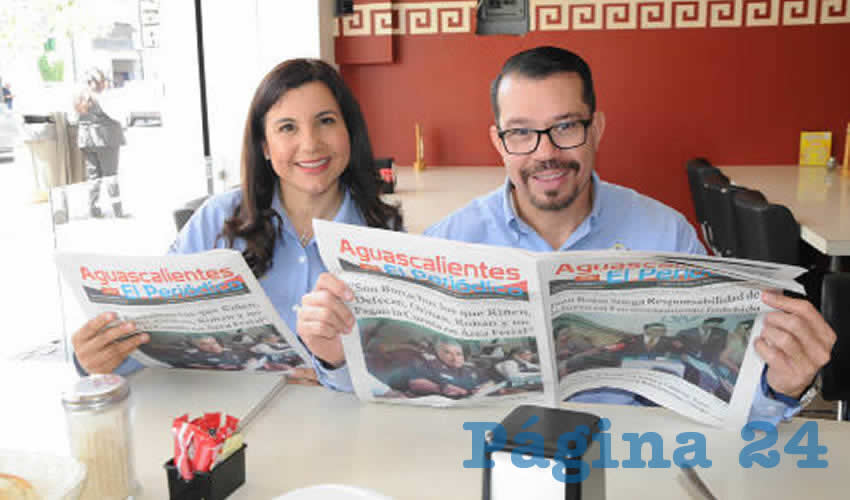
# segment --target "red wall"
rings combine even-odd
[[[398,164],[411,164],[415,155],[414,122],[423,124],[427,165],[500,165],[500,159],[491,146],[486,132],[493,119],[489,102],[489,84],[507,57],[521,50],[546,43],[571,49],[587,59],[594,74],[599,109],[607,113],[607,128],[598,158],[598,171],[604,179],[633,187],[694,217],[683,164],[689,157],[704,156],[717,164],[796,164],[801,130],[833,130],[833,154],[841,162],[850,110],[850,24],[832,25],[691,29],[532,32],[525,36],[480,36],[472,34],[393,35],[393,64],[341,65],[343,76],[361,101],[377,156],[393,156]]]

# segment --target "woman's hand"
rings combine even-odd
[[[353,292],[340,280],[330,273],[325,272],[319,276],[313,291],[303,296],[300,308],[296,312],[296,330],[310,351],[320,359],[335,367],[341,366],[345,361],[344,353],[340,335],[350,333],[355,324],[355,318],[346,303],[354,299]]]
[[[119,341],[118,339],[135,331],[135,324],[131,322],[122,322],[109,328],[105,327],[117,318],[114,312],[100,314],[86,323],[72,335],[72,343],[77,359],[84,370],[91,374],[104,373],[111,373],[140,345],[149,341],[149,335],[145,333],[139,333]]]

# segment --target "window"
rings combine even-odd
[[[477,16],[478,17],[477,34],[524,34],[528,32],[529,21],[528,10],[528,0],[481,0],[479,4]]]
[[[159,26],[159,0],[77,1],[66,9],[55,6],[69,3],[13,0],[10,10],[19,24],[11,24],[0,14],[0,33],[17,29],[11,47],[0,43],[0,71],[14,93],[13,106],[0,114],[0,151],[6,143],[5,123],[11,121],[12,152],[0,160],[4,183],[0,187],[0,205],[10,217],[0,230],[0,261],[6,263],[4,279],[8,284],[0,294],[0,303],[4,304],[4,330],[0,335],[0,359],[61,355],[61,338],[74,332],[86,320],[69,288],[58,281],[53,260],[54,250],[124,254],[157,255],[164,253],[177,233],[172,211],[207,191],[202,144],[195,16],[193,2],[171,2]],[[51,29],[52,21],[75,29]],[[157,43],[141,43],[153,36]]]

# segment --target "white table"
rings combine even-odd
[[[398,181],[394,194],[386,196],[389,201],[401,203],[404,219],[404,224],[407,231],[414,234],[419,234],[432,225],[473,200],[499,187],[504,183],[506,175],[505,169],[499,166],[483,167],[460,166],[454,167],[429,167],[422,171],[415,171],[412,167],[396,166]]]
[[[323,483],[340,483],[370,488],[398,499],[415,498],[480,499],[482,470],[462,468],[462,461],[471,458],[471,433],[461,428],[466,421],[500,421],[512,408],[436,409],[360,403],[353,395],[337,393],[318,387],[287,386],[246,431],[247,482],[232,495],[233,500],[271,498],[296,488]],[[612,456],[621,461],[630,456],[622,433],[656,431],[664,438],[664,458],[672,459],[678,432],[701,431],[707,438],[707,455],[714,465],[698,472],[718,498],[845,498],[845,472],[850,469],[850,427],[841,422],[819,421],[820,443],[828,445],[828,469],[796,469],[796,458],[782,453],[782,447],[805,419],[782,425],[776,450],[781,453],[780,465],[774,469],[743,469],[737,457],[745,442],[735,433],[721,431],[688,421],[664,409],[572,404],[566,408],[600,414],[612,420]],[[267,375],[150,370],[131,379],[136,408],[135,435],[137,475],[144,488],[142,499],[167,499],[167,484],[162,466],[172,452],[169,421],[180,413],[220,409],[236,413],[244,412],[272,386],[275,378]],[[0,447],[52,451],[67,455],[67,440],[46,436],[33,440],[33,428],[49,429],[48,434],[64,436],[63,414],[58,402],[60,381],[74,375],[58,363],[0,363],[1,388],[4,404],[0,419]],[[676,499],[689,498],[677,468],[664,469],[607,469],[607,499],[646,497]]]
[[[843,173],[840,168],[830,171],[823,166],[810,166],[783,165],[779,166],[725,166],[719,168],[734,184],[761,191],[771,203],[786,205],[801,225],[801,238],[822,253],[833,258],[834,268],[840,256],[850,255],[850,175]]]

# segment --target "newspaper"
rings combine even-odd
[[[623,389],[709,425],[733,428],[745,424],[764,365],[751,345],[761,331],[763,314],[772,310],[760,300],[763,290],[786,289],[802,293],[802,287],[792,280],[804,270],[791,266],[683,254],[628,251],[583,251],[539,253],[509,248],[464,243],[316,220],[313,226],[324,264],[353,290],[356,298],[349,304],[358,322],[353,332],[342,340],[355,391],[364,400],[436,406],[524,402],[554,406],[573,395],[599,388]]]
[[[224,370],[241,370],[289,372],[308,363],[309,358],[306,350],[283,321],[238,251],[220,249],[197,254],[158,256],[109,256],[79,253],[57,253],[56,260],[60,274],[69,286],[88,318],[109,311],[116,312],[119,320],[133,320],[137,331],[129,335],[144,332],[150,334],[150,341],[140,346],[131,356],[146,366]]]

